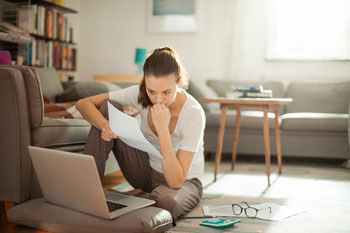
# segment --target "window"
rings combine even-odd
[[[269,19],[267,55],[267,59],[294,60],[350,60],[350,0],[270,0],[269,11]]]

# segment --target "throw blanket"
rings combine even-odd
[[[76,106],[76,102],[58,103],[54,103],[49,100],[46,96],[42,96],[44,97],[44,115],[45,117],[56,118],[64,118],[79,119],[83,119],[83,118],[79,111],[77,111]]]
[[[83,119],[82,115],[80,113],[76,108],[76,101],[72,102],[60,103],[54,103],[49,100],[46,96],[42,96],[44,97],[44,115],[45,117],[56,118],[64,118],[79,119]],[[138,111],[134,108],[130,106],[123,108],[123,112],[131,116],[135,117],[138,115]]]

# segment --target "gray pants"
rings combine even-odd
[[[138,188],[144,191],[138,196],[154,200],[156,202],[155,206],[169,211],[175,220],[180,216],[185,214],[192,210],[199,202],[202,194],[202,183],[196,178],[185,181],[180,189],[175,190],[168,187],[164,175],[154,170],[150,167],[148,155],[147,153],[131,147],[127,145],[119,139],[113,140],[109,142],[104,141],[101,137],[101,131],[93,126],[92,126],[88,136],[86,145],[84,150],[84,154],[90,155],[94,156],[101,181],[104,175],[105,163],[111,150],[112,150],[117,160],[123,174],[125,178],[134,188]],[[104,102],[100,108],[100,112],[108,119],[108,115],[107,102]],[[122,107],[119,103],[110,102],[116,107],[122,111]]]

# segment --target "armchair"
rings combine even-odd
[[[67,151],[81,152],[91,125],[83,119],[72,119],[48,118],[44,117],[43,93],[50,98],[63,91],[58,79],[53,70],[39,69],[33,67],[0,65],[0,105],[1,109],[0,120],[0,201],[5,201],[7,207],[13,207],[7,209],[7,215],[8,221],[39,229],[57,232],[163,232],[171,226],[172,220],[170,212],[154,207],[149,207],[138,210],[109,221],[46,203],[42,197],[41,191],[29,155],[27,146],[31,145]]]

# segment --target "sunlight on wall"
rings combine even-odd
[[[310,0],[306,1],[300,0],[270,0],[270,11],[269,34],[269,58],[304,59],[335,59],[345,60],[350,58],[350,53],[349,46],[350,42],[349,30],[350,26],[349,9],[349,0]]]

